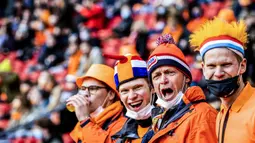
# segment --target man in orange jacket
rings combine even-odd
[[[172,142],[181,143],[216,143],[217,141],[215,130],[215,124],[217,111],[207,103],[205,101],[205,96],[201,88],[196,86],[190,87],[188,86],[192,80],[191,72],[185,60],[184,54],[182,52],[175,44],[171,35],[164,35],[158,38],[157,42],[158,46],[152,53],[149,58],[147,64],[147,68],[149,76],[149,79],[158,98],[156,102],[158,106],[152,110],[152,129],[154,130],[155,134],[148,143],[154,143],[158,142],[163,143],[168,143]]]
[[[113,68],[100,64],[93,64],[84,76],[77,78],[76,83],[79,88],[78,94],[71,97],[67,100],[67,108],[74,107],[76,115],[79,121],[74,129],[70,134],[75,142],[90,143],[105,143],[114,142],[111,138],[112,135],[116,134],[116,132],[120,130],[126,121],[126,117],[123,116],[123,107],[119,101],[119,97],[114,81],[114,72]]]
[[[107,57],[118,60],[116,63],[114,68],[115,72],[114,79],[115,79],[115,83],[120,95],[120,98],[125,107],[126,111],[126,115],[128,119],[125,124],[120,131],[116,133],[113,137],[117,139],[117,142],[136,143],[141,143],[146,142],[150,139],[153,134],[151,131],[151,109],[153,108],[152,104],[152,100],[151,89],[147,78],[148,74],[147,73],[146,62],[141,59],[142,58],[135,54],[126,54],[125,56],[121,55],[120,56],[112,55],[106,55]]]
[[[248,83],[243,82],[242,74],[246,71],[246,60],[244,57],[245,43],[247,43],[247,39],[246,26],[243,21],[229,23],[218,18],[211,20],[206,23],[197,31],[192,35],[190,41],[192,46],[196,47],[203,59],[202,67],[209,91],[216,96],[220,98],[222,102],[220,111],[217,117],[216,126],[216,130],[218,137],[218,143],[255,143],[255,136],[254,132],[255,128],[255,89]]]

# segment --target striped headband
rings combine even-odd
[[[242,57],[244,56],[244,48],[242,43],[238,40],[232,37],[223,35],[221,36],[220,36],[209,38],[202,43],[200,47],[201,47],[199,51],[200,51],[201,56],[204,57],[205,53],[209,50],[213,49],[214,48],[223,48],[223,47],[227,48],[231,50],[237,54]]]

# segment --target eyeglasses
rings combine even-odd
[[[96,94],[96,93],[99,89],[103,89],[103,88],[107,89],[107,87],[96,86],[95,85],[87,87],[83,86],[78,90],[78,94],[82,95],[86,95],[86,89],[88,89],[89,94]]]

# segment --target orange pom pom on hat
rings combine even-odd
[[[185,57],[182,51],[176,46],[174,41],[171,35],[169,34],[165,34],[167,35],[160,36],[157,40],[157,47],[151,54],[148,59],[147,66],[148,73],[149,77],[149,80],[152,84],[152,80],[151,75],[153,71],[157,68],[161,66],[165,66],[167,65],[172,66],[176,68],[190,79],[190,81],[192,81],[192,77],[190,69],[186,61],[185,62]]]
[[[93,64],[88,70],[85,75],[76,79],[76,83],[78,87],[81,87],[84,80],[88,78],[93,78],[102,82],[109,86],[111,89],[115,91],[118,96],[120,95],[116,89],[116,87],[114,81],[114,69],[108,66],[101,64]]]

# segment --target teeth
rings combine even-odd
[[[138,105],[142,103],[142,101],[137,101],[139,102],[134,102],[129,105],[133,105],[132,106]]]

